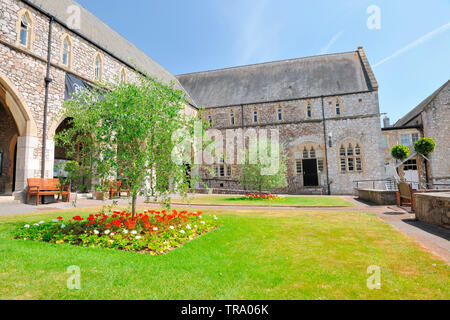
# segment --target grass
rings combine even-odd
[[[244,210],[237,212],[230,210],[211,210],[208,214],[216,214],[223,223],[222,227],[163,256],[150,256],[137,253],[15,240],[11,239],[14,229],[24,224],[51,219],[58,215],[65,217],[96,211],[92,209],[76,210],[0,217],[0,299],[449,299],[449,268],[444,262],[421,250],[416,242],[399,233],[373,215],[360,213],[329,212],[316,213]],[[382,290],[369,290],[366,285],[367,279],[367,268],[372,265],[380,266],[382,273]],[[74,265],[81,267],[81,290],[68,290],[66,283],[70,275],[66,273],[67,268]]]
[[[242,196],[234,196],[207,195],[203,196],[199,196],[186,199],[187,200],[177,199],[173,200],[174,203],[182,204],[205,205],[219,205],[242,206],[281,206],[304,207],[350,207],[355,205],[350,202],[338,197],[316,197],[312,196],[294,197],[295,196],[287,197],[283,197],[273,200],[250,200],[246,199]]]

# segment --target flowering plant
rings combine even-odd
[[[178,212],[174,209],[170,214],[166,210],[160,211],[149,210],[136,215],[133,219],[131,211],[114,211],[106,213],[91,214],[87,217],[76,216],[65,221],[61,216],[47,223],[43,221],[39,223],[24,226],[16,231],[15,239],[42,241],[60,244],[64,243],[86,247],[96,247],[111,248],[129,251],[137,251],[149,253],[153,255],[166,253],[193,239],[217,228],[217,217],[204,217],[201,212],[192,212],[184,211]]]
[[[248,194],[244,197],[248,200],[275,200],[279,198],[277,195],[265,194]]]

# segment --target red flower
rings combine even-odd
[[[63,217],[57,217],[58,220],[63,220]]]

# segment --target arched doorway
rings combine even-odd
[[[5,103],[0,100],[0,195],[11,195],[14,190],[15,182],[16,154],[15,154],[19,132],[13,116],[7,107],[5,107]]]
[[[34,178],[40,161],[36,154],[36,149],[39,149],[39,140],[37,136],[37,127],[31,111],[28,107],[24,98],[15,85],[0,71],[0,141],[1,163],[2,167],[0,177],[0,194],[9,194],[15,191],[21,191],[27,188],[27,178]]]

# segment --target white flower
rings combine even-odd
[[[53,219],[52,222],[56,223],[59,222],[57,219]]]
[[[138,240],[142,238],[141,236],[136,236],[137,241]]]
[[[153,231],[158,231],[158,229],[159,228],[155,227],[154,226]]]
[[[61,226],[62,230],[63,229],[67,226],[63,224]]]
[[[218,220],[218,217],[215,215],[214,214],[214,219],[217,220]]]
[[[196,225],[193,227],[198,228],[198,226]]]
[[[201,221],[202,224],[205,224],[205,221]]]
[[[94,229],[94,232],[97,236],[100,232],[96,230],[95,231]]]
[[[123,228],[123,233],[126,234],[128,234],[128,230],[124,229]]]
[[[26,224],[28,225],[23,226],[26,228],[30,228],[30,225]]]
[[[131,233],[134,235],[138,234],[137,233],[137,231],[133,230]]]
[[[176,229],[172,226],[168,227],[172,230]]]
[[[44,221],[40,221],[39,224],[44,224],[46,222]]]
[[[189,224],[185,227],[190,230],[191,230],[191,226]]]
[[[185,231],[183,230],[181,230],[180,233],[185,234]]]
[[[111,236],[114,236],[115,234],[116,233],[111,233]]]
[[[39,226],[39,224],[34,224],[34,226]]]
[[[105,235],[107,235],[111,233],[111,231],[110,230],[106,230],[105,233]]]

